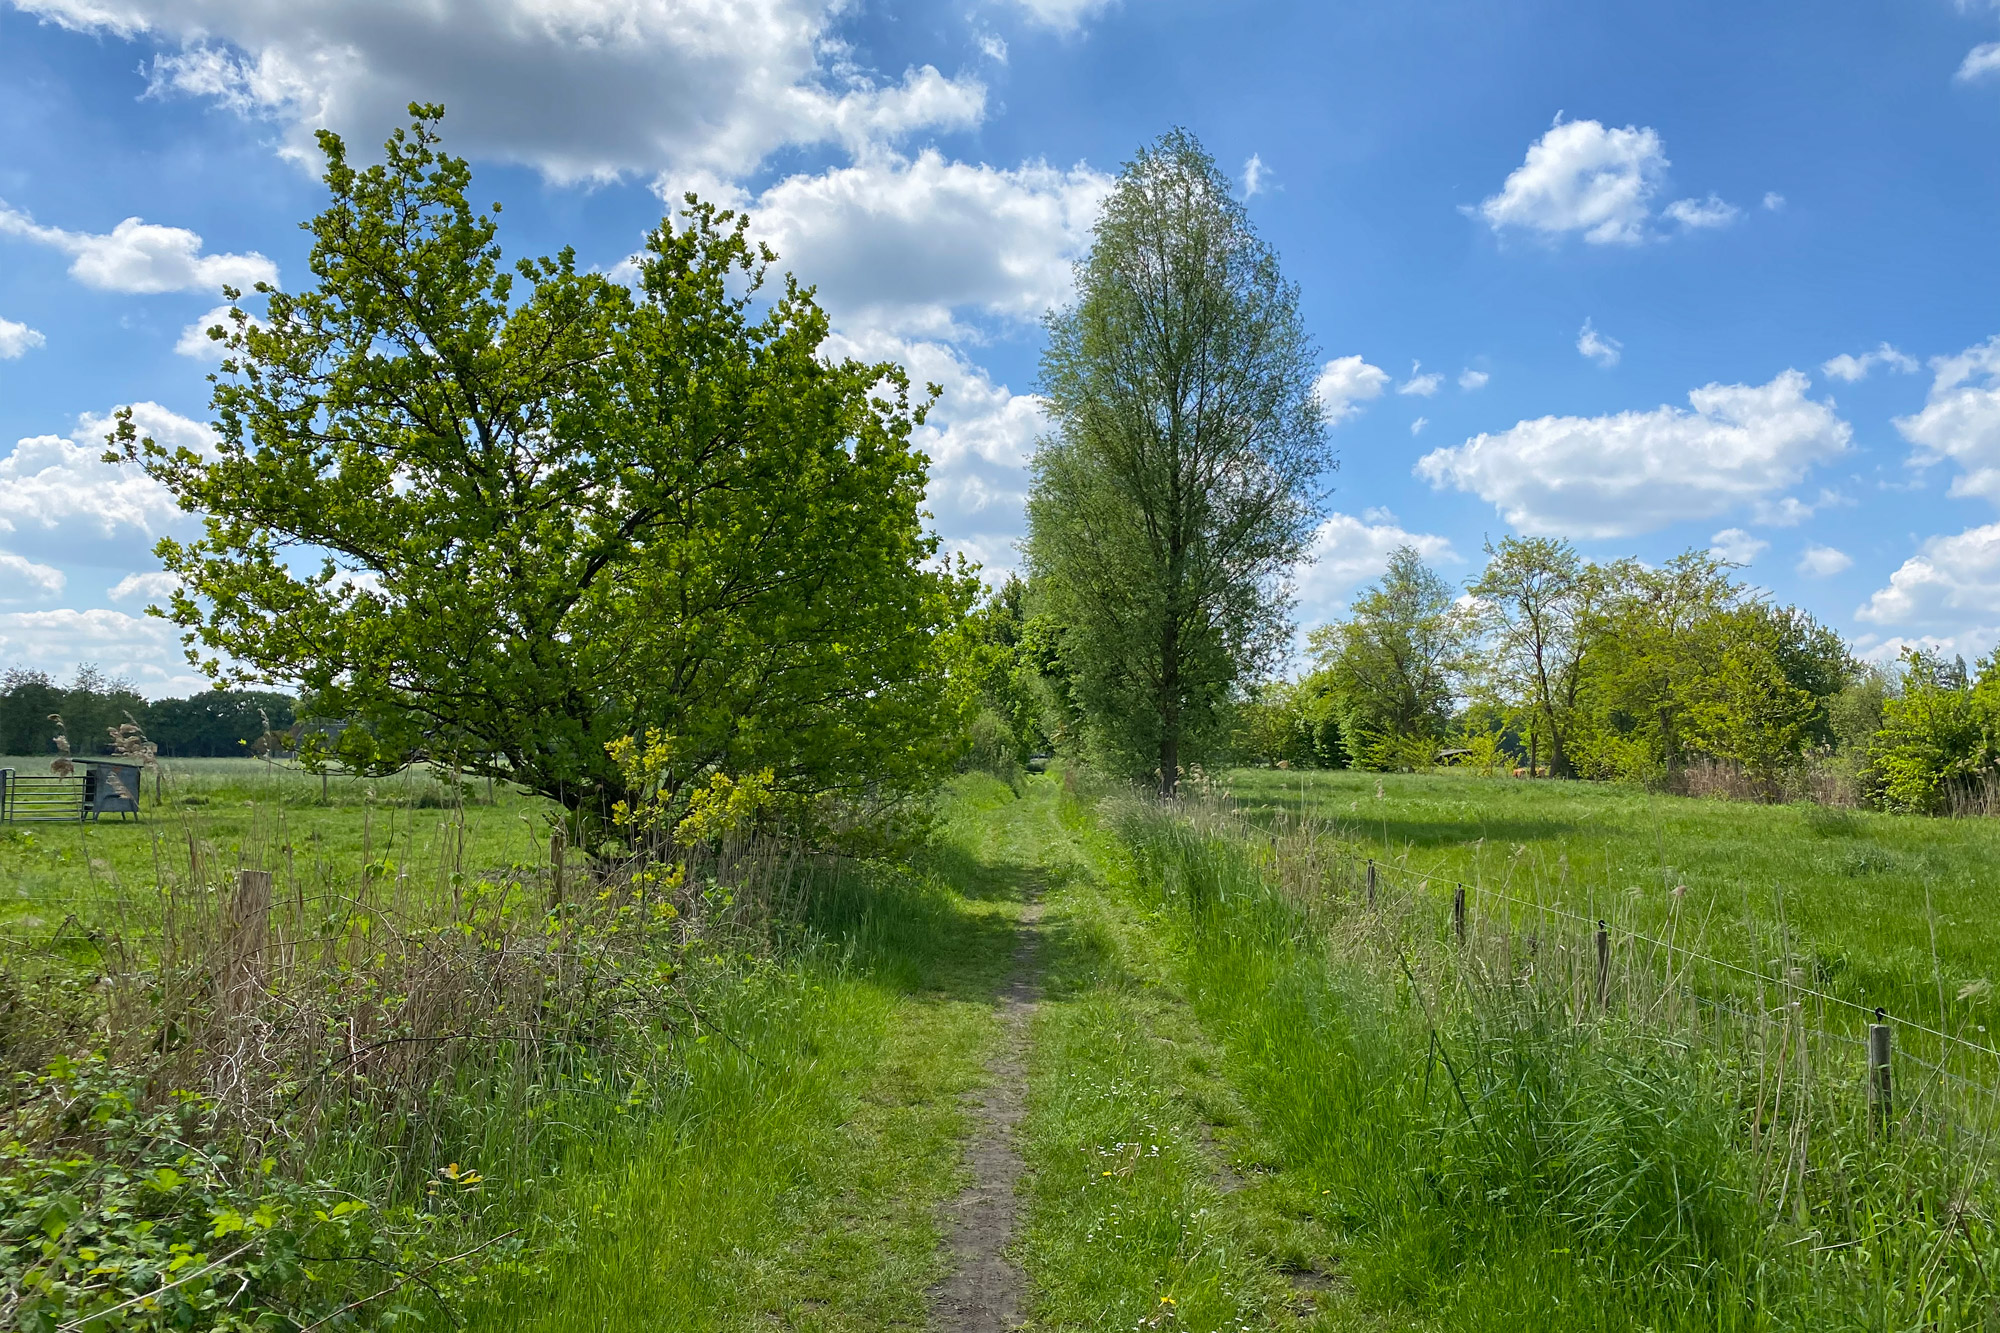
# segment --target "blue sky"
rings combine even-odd
[[[1110,177],[1136,146],[1178,123],[1194,130],[1229,172],[1302,293],[1342,467],[1299,602],[1307,623],[1331,616],[1408,540],[1454,579],[1474,574],[1482,543],[1513,531],[1569,536],[1592,556],[1659,557],[1712,544],[1879,656],[1921,640],[1977,656],[2000,639],[2000,0],[1863,0],[1842,4],[1322,4],[971,0],[939,5],[788,0],[0,0],[0,666],[100,663],[159,695],[193,685],[173,633],[142,610],[159,592],[151,542],[190,525],[145,479],[96,462],[104,417],[125,403],[159,434],[201,444],[209,367],[197,328],[225,281],[304,277],[302,221],[320,206],[310,135],[330,125],[360,148],[377,143],[412,99],[444,101],[448,145],[475,159],[477,194],[505,201],[504,240],[517,255],[574,243],[585,261],[613,271],[682,188],[741,205],[834,314],[840,348],[899,358],[947,391],[925,443],[936,459],[931,505],[944,538],[998,570],[1013,562],[1027,458],[1042,422],[1033,391],[1041,311],[1060,301]]]

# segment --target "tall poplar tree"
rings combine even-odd
[[[1319,510],[1320,480],[1331,464],[1315,388],[1316,353],[1299,316],[1297,288],[1283,278],[1275,252],[1258,237],[1225,177],[1191,134],[1175,129],[1126,165],[1097,225],[1091,252],[1077,267],[1075,303],[1050,316],[1041,380],[1053,427],[1034,457],[1026,558],[1037,601],[1064,625],[1063,664],[1097,750],[1134,773],[1156,772],[1162,794],[1173,794],[1181,767],[1216,731],[1218,703],[1268,665],[1290,631],[1287,574],[1306,551]]]

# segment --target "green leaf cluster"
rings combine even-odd
[[[240,1163],[231,1154],[208,1101],[181,1093],[166,1107],[144,1110],[137,1084],[99,1058],[58,1061],[46,1074],[17,1076],[8,1141],[0,1145],[0,1320],[27,1333],[78,1327],[114,1330],[285,1330],[327,1318],[329,1327],[388,1326],[436,1313],[441,1290],[467,1280],[435,1244],[456,1209],[383,1209],[336,1186],[289,1181],[270,1158]]]
[[[1383,578],[1356,596],[1348,620],[1314,630],[1308,640],[1317,668],[1309,680],[1336,700],[1346,744],[1359,766],[1382,769],[1429,766],[1450,730],[1456,702],[1456,681],[1474,626],[1450,585],[1428,567],[1415,548],[1404,546],[1393,552]]]
[[[948,643],[977,586],[967,573],[942,568],[921,512],[928,462],[911,441],[926,412],[899,366],[823,356],[829,326],[811,291],[789,276],[770,289],[771,252],[748,239],[745,219],[694,200],[647,235],[632,288],[578,267],[574,252],[504,264],[495,213],[472,207],[468,166],[440,149],[437,107],[416,107],[379,164],[357,167],[336,135],[321,133],[329,206],[310,222],[312,287],[294,293],[266,287],[261,321],[238,307],[212,333],[227,353],[212,390],[219,438],[212,452],[158,447],[122,418],[112,444],[205,518],[200,539],[159,543],[161,561],[182,582],[167,611],[211,674],[299,683],[322,715],[365,728],[347,747],[364,767],[427,754],[546,793],[598,828],[628,791],[606,744],[653,728],[675,737],[677,766],[661,780],[669,792],[713,774],[772,771],[778,791],[800,798],[912,785],[951,760],[960,730],[947,677]]]
[[[1900,694],[1883,702],[1881,727],[1869,740],[1863,774],[1864,788],[1886,809],[1935,815],[1951,812],[1957,802],[1974,796],[2000,772],[2000,651],[1981,660],[1970,678],[1962,658],[1947,659],[1931,649],[1906,649],[1902,658],[1903,671]]]
[[[1357,765],[1383,769],[1428,767],[1445,757],[1489,772],[1516,764],[1557,777],[1622,778],[1675,785],[1698,759],[1729,765],[1765,796],[1781,795],[1812,755],[1832,750],[1843,732],[1836,704],[1867,680],[1838,635],[1796,608],[1772,605],[1732,576],[1730,565],[1706,551],[1688,551],[1654,567],[1629,559],[1600,564],[1585,560],[1566,541],[1511,537],[1488,549],[1488,563],[1460,597],[1409,548],[1397,551],[1381,581],[1359,593],[1346,620],[1313,631],[1316,667],[1303,684],[1333,695]]]

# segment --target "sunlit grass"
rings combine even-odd
[[[1423,871],[1650,934],[1677,932],[1679,941],[1747,966],[1767,965],[1784,953],[1803,961],[1811,985],[1857,1004],[1977,1036],[1995,1020],[1993,983],[2000,977],[2000,821],[1931,819],[1803,805],[1767,806],[1658,795],[1626,786],[1465,776],[1237,770],[1222,782],[1252,820],[1268,828],[1308,817],[1341,834],[1356,854],[1379,858],[1385,877],[1412,888]],[[1498,913],[1474,891],[1471,910]]]
[[[1337,1235],[1327,1259],[1364,1308],[1469,1329],[1804,1329],[1980,1326],[1994,1303],[1992,1216],[2000,1194],[1977,1137],[1958,1134],[1950,1119],[1916,1111],[1888,1135],[1872,1130],[1858,1080],[1844,1068],[1809,1067],[1791,1035],[1796,1018],[1778,996],[1767,1025],[1692,1024],[1663,1010],[1577,1007],[1564,985],[1498,969],[1498,949],[1459,953],[1436,910],[1369,912],[1344,884],[1332,891],[1284,869],[1303,839],[1271,850],[1247,833],[1128,804],[1116,819],[1136,862],[1138,899],[1174,944],[1175,969],[1285,1176]],[[1425,797],[1421,783],[1408,783],[1406,813]]]

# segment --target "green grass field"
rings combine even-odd
[[[2000,821],[1929,819],[1801,805],[1766,806],[1666,796],[1622,786],[1461,776],[1237,770],[1220,783],[1255,822],[1271,828],[1309,818],[1336,831],[1360,855],[1379,858],[1386,881],[1415,884],[1414,871],[1434,874],[1664,937],[1735,962],[1766,968],[1781,952],[1806,960],[1810,986],[1933,1025],[1941,1018],[1972,1036],[1989,1023],[1990,984],[2000,977]],[[1472,893],[1472,911],[1497,912],[1500,904]]]
[[[549,804],[497,785],[488,805],[486,784],[468,779],[458,794],[434,773],[416,768],[388,778],[317,777],[294,768],[247,758],[167,760],[145,780],[140,819],[0,825],[0,935],[16,949],[85,949],[81,938],[96,930],[139,941],[159,926],[163,887],[189,884],[198,876],[208,890],[224,886],[239,868],[271,870],[283,895],[316,894],[371,873],[440,885],[454,870],[477,875],[547,861]],[[0,765],[24,774],[48,772],[48,757],[0,757]]]
[[[503,1236],[494,1264],[456,1303],[467,1328],[549,1330],[924,1329],[933,1286],[950,1270],[939,1206],[967,1184],[971,1115],[1003,1038],[998,1008],[1029,902],[1040,904],[1039,1006],[1026,1029],[1017,1214],[1009,1244],[1028,1330],[1961,1328],[1988,1298],[1994,1188],[1981,1156],[1938,1136],[1918,1091],[1907,1152],[1870,1134],[1865,1103],[1835,1067],[1767,1109],[1755,1051],[1630,1014],[1601,1025],[1482,984],[1456,962],[1428,873],[1471,882],[1476,923],[1496,920],[1500,892],[1684,939],[1757,965],[1780,934],[1816,968],[1811,981],[1856,999],[1978,1028],[1985,977],[2000,976],[2000,925],[1989,921],[1994,825],[1672,799],[1621,788],[1464,777],[1237,771],[1223,777],[1235,811],[1195,804],[1196,823],[1058,773],[1009,785],[973,774],[940,792],[933,838],[911,858],[813,873],[773,916],[709,928],[672,959],[689,1011],[621,1010],[622,1036],[579,1042],[553,1062],[468,1046],[422,1103],[423,1136],[388,1122],[325,1134],[285,1171],[338,1181],[390,1207],[450,1166],[484,1174],[448,1250]],[[514,793],[452,788],[432,774],[330,783],[248,759],[174,764],[140,823],[0,829],[0,951],[94,969],[93,929],[143,938],[164,892],[226,885],[238,865],[273,869],[279,894],[392,883],[414,904],[517,865],[541,875],[549,857],[547,807]],[[1382,864],[1384,892],[1424,906],[1385,949],[1354,910],[1351,881],[1301,882],[1302,826]],[[1767,1151],[1783,1127],[1799,1161]]]

